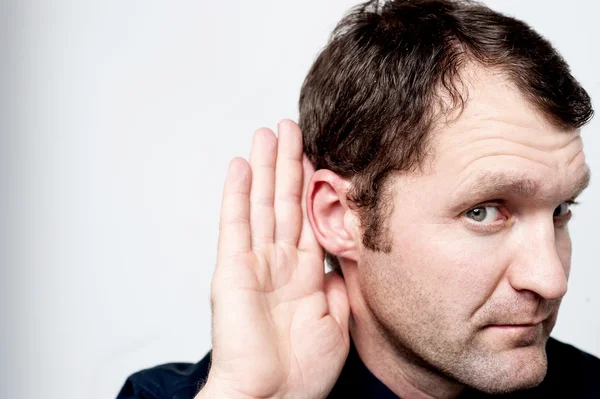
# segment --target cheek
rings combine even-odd
[[[568,230],[566,228],[557,230],[555,234],[556,246],[557,254],[562,264],[566,274],[567,278],[569,277],[571,266],[572,244]]]
[[[411,282],[411,286],[416,287],[429,298],[435,301],[435,305],[444,309],[453,317],[466,319],[492,295],[503,275],[508,263],[505,239],[502,235],[476,236],[469,232],[465,232],[465,228],[456,224],[422,224],[409,229],[394,232],[394,247],[398,252],[395,257],[402,260],[405,278]]]

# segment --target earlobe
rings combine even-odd
[[[355,213],[349,206],[347,195],[350,183],[330,170],[322,169],[314,173],[308,188],[307,199],[307,212],[314,233],[321,246],[330,253],[338,257],[357,261],[357,243],[360,238],[354,221]]]

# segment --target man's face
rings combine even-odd
[[[439,126],[432,135],[434,153],[422,174],[392,176],[393,211],[388,221],[389,234],[393,244],[391,253],[373,252],[362,247],[354,279],[363,300],[391,345],[418,364],[446,375],[464,384],[489,392],[508,391],[537,385],[546,374],[545,344],[555,323],[561,299],[566,292],[570,267],[571,245],[567,224],[570,217],[569,203],[583,186],[588,173],[579,132],[566,132],[550,125],[498,74],[475,69],[468,74],[469,100],[460,118]]]

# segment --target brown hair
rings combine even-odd
[[[303,84],[299,102],[299,123],[303,133],[305,152],[317,169],[326,168],[351,181],[353,186],[347,196],[359,211],[364,246],[373,250],[391,251],[391,242],[384,232],[384,221],[390,212],[391,202],[386,197],[385,182],[391,171],[410,171],[420,167],[427,154],[427,136],[431,129],[442,93],[462,109],[465,101],[458,86],[460,72],[468,61],[501,71],[550,122],[567,130],[581,127],[592,117],[593,113],[589,96],[571,74],[568,66],[551,44],[522,21],[500,14],[477,2],[464,0],[392,0],[382,4],[378,1],[369,1],[354,8],[342,19],[334,30],[328,44],[316,59]],[[339,268],[339,261],[328,253],[327,260],[335,268]]]

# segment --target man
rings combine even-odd
[[[223,193],[218,258],[212,284],[213,352],[196,365],[170,364],[134,374],[125,384],[118,398],[445,398],[505,395],[512,397],[600,397],[600,359],[549,338],[567,285],[570,268],[569,208],[590,180],[579,129],[593,116],[589,97],[569,72],[568,66],[549,44],[525,24],[472,2],[441,0],[395,0],[382,5],[372,1],[355,8],[340,24],[307,76],[300,97],[300,127],[287,119],[279,123],[277,138],[268,128],[256,131],[249,163],[239,157],[231,162]],[[324,256],[335,271],[323,274]]]

